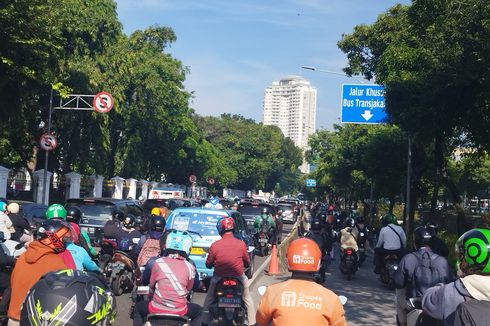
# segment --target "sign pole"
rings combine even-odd
[[[43,174],[44,178],[43,183],[44,183],[43,188],[43,196],[42,203],[48,206],[49,200],[46,200],[46,189],[49,184],[47,178],[48,161],[49,157],[49,151],[45,150],[45,159],[44,170]],[[50,133],[51,129],[52,118],[53,98],[53,89],[51,85],[50,98],[49,104],[48,125],[48,134]]]
[[[407,175],[406,196],[406,201],[405,206],[406,214],[406,226],[405,231],[407,235],[410,230],[410,208],[411,176],[411,167],[412,149],[411,138],[409,134],[408,139],[408,143],[407,164]]]

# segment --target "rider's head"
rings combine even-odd
[[[221,236],[225,233],[228,232],[232,232],[235,228],[235,223],[233,218],[231,217],[222,217],[224,218],[219,219],[217,224],[217,228],[218,232]]]
[[[134,228],[136,223],[135,222],[135,216],[131,214],[127,215],[129,216],[126,216],[123,222],[123,226],[128,229]]]
[[[490,230],[486,229],[473,229],[463,234],[456,242],[455,249],[458,259],[458,269],[466,275],[473,274],[490,275]]]
[[[83,271],[66,269],[55,272],[50,272],[46,274],[32,287],[27,296],[22,307],[21,316],[21,320],[25,321],[27,325],[49,325],[47,324],[72,326],[79,325],[83,326],[96,325],[114,325],[117,311],[116,306],[116,301],[114,295],[106,284],[95,275]]]
[[[396,224],[397,220],[395,215],[391,213],[387,213],[383,216],[382,220],[382,224],[383,226],[387,226],[389,224]]]
[[[289,271],[293,272],[316,273],[319,269],[321,261],[321,252],[319,247],[316,242],[310,239],[306,238],[300,238],[291,242],[289,246],[287,251],[287,255],[288,267]]]
[[[350,218],[347,218],[344,222],[344,227],[354,227],[355,223],[354,219]]]
[[[166,238],[165,245],[165,249],[167,254],[177,253],[178,254],[185,257],[188,257],[193,243],[192,238],[187,232],[173,230],[172,232],[168,233]]]
[[[417,227],[414,231],[414,244],[416,249],[419,249],[425,246],[430,246],[432,242],[434,235],[433,231],[429,228],[425,226],[419,226],[421,227]]]
[[[164,218],[160,216],[152,215],[150,219],[150,231],[159,232],[163,232],[165,229],[165,220]]]
[[[125,214],[121,211],[117,210],[118,211],[114,211],[112,215],[113,216],[113,220],[117,220],[121,222],[123,222],[125,218]]]
[[[81,210],[76,206],[71,206],[67,211],[66,219],[68,222],[72,222],[79,225],[82,214]]]
[[[66,219],[67,213],[66,209],[61,205],[59,204],[53,204],[49,206],[46,212],[46,215],[47,219],[51,219],[55,218],[60,219]]]
[[[13,202],[13,203],[8,204],[7,209],[8,213],[15,214],[19,213],[20,207],[18,203]]]
[[[72,241],[72,230],[69,224],[59,219],[51,219],[43,222],[38,229],[36,234],[36,238],[39,242],[52,249],[54,252],[59,253],[64,251],[66,243]]]
[[[261,210],[261,215],[268,215],[268,209],[265,207],[264,206]]]
[[[311,229],[314,230],[321,230],[321,221],[319,216],[315,217],[314,217],[311,222]]]
[[[152,208],[150,215],[151,214],[153,216],[160,216],[161,214],[160,208],[159,207],[156,207]]]

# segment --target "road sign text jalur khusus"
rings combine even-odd
[[[381,85],[353,84],[342,84],[341,123],[376,124],[385,123],[387,119],[385,108],[384,87]]]

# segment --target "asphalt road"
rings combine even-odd
[[[132,325],[132,319],[130,319],[129,315],[131,304],[131,299],[130,294],[124,294],[116,298],[118,312],[117,314],[116,325],[121,326],[128,326]],[[201,305],[203,304],[205,299],[206,293],[194,293],[192,301]],[[254,261],[254,267],[256,271],[266,261],[267,257],[261,257],[256,254]],[[292,224],[284,224],[283,231],[283,239],[288,235],[293,226]],[[259,295],[256,292],[255,295]]]

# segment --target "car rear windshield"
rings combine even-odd
[[[218,235],[216,227],[218,219],[222,217],[221,215],[211,214],[205,214],[189,212],[178,212],[173,216],[171,228],[182,231],[189,231],[200,234],[202,236],[214,236]]]
[[[278,205],[277,208],[283,211],[288,211],[292,210],[292,206],[290,205]]]
[[[269,213],[273,213],[273,209],[269,206],[265,205],[242,204],[238,209],[239,212],[243,215],[248,215],[246,216],[255,215],[260,215],[263,208],[267,208],[268,212]]]
[[[107,219],[112,219],[112,210],[114,206],[110,204],[104,203],[89,203],[81,202],[79,203],[70,203],[67,205],[68,207],[75,206],[79,207],[82,213],[82,217],[86,218]]]

